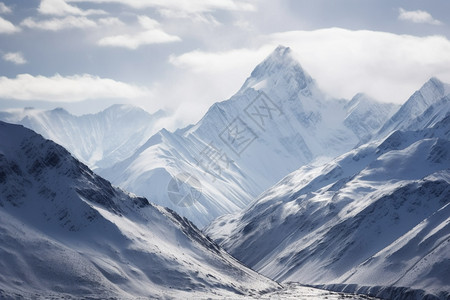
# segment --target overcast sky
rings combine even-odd
[[[279,44],[291,47],[304,68],[329,95],[348,99],[358,92],[364,92],[381,101],[402,103],[432,75],[450,84],[450,0],[405,0],[401,1],[381,0],[187,0],[0,0],[0,108],[32,106],[39,108],[52,108],[60,105],[77,114],[96,112],[114,103],[128,103],[138,105],[151,112],[162,109],[174,112],[179,121],[178,126],[197,121],[214,102],[225,100],[236,92],[254,67]]]

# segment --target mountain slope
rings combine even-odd
[[[198,297],[232,297],[256,295],[280,288],[277,284],[244,267],[207,238],[192,224],[172,211],[149,203],[145,198],[136,197],[114,187],[71,156],[65,149],[20,126],[0,122],[0,298],[11,299],[19,297],[32,298],[78,298],[103,299],[111,297],[123,299],[175,297],[179,298]]]
[[[110,166],[132,155],[150,136],[156,132],[154,125],[159,119],[164,117],[164,112],[159,111],[152,115],[139,108],[127,105],[114,105],[99,113],[80,116],[75,116],[60,108],[49,111],[37,111],[33,109],[28,109],[7,113],[0,113],[0,120],[23,125],[62,145],[76,157],[93,168]]]
[[[418,294],[433,294],[447,297],[450,286],[444,270],[448,263],[450,233],[448,229],[448,206],[450,198],[450,114],[431,128],[408,132],[396,131],[384,140],[369,143],[353,150],[320,167],[306,166],[291,174],[263,194],[241,213],[221,217],[214,221],[205,231],[234,256],[248,266],[273,279],[284,281],[296,281],[309,284],[322,284],[337,288],[330,284],[341,284],[348,291],[355,291],[359,286],[378,286],[374,294],[380,296],[387,296],[385,288],[394,286],[398,288],[405,287],[421,290]],[[389,294],[388,299],[400,295]]]
[[[448,203],[421,222],[393,243],[374,255],[364,262],[342,276],[338,281],[351,282],[363,286],[373,285],[384,286],[393,285],[422,289],[424,286],[428,290],[434,291],[443,298],[450,296],[447,291],[450,284],[448,277],[448,271],[450,268],[450,224],[450,206]],[[402,269],[401,273],[398,269]]]
[[[154,136],[130,158],[110,168],[99,170],[100,174],[114,183],[139,195],[149,196],[153,193],[153,201],[175,210],[199,226],[204,226],[218,216],[242,209],[256,196],[286,175],[301,166],[318,159],[327,160],[349,150],[380,127],[389,118],[394,107],[388,104],[381,104],[374,101],[364,101],[363,97],[350,103],[346,100],[329,98],[320,91],[313,80],[293,57],[291,49],[280,46],[255,68],[240,90],[229,100],[214,104],[198,123],[173,133],[163,130]],[[182,183],[195,192],[188,197],[170,191],[173,181]],[[371,118],[366,117],[368,110],[372,111]]]

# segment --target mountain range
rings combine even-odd
[[[166,112],[150,114],[139,108],[126,105],[116,105],[96,114],[75,116],[60,108],[49,111],[30,109],[0,113],[0,133],[0,298],[33,297],[168,298],[278,298],[291,297],[340,298],[339,294],[314,289],[319,288],[391,299],[449,299],[450,241],[450,86],[432,77],[401,106],[376,101],[363,93],[348,99],[337,99],[325,94],[294,57],[291,48],[280,46],[255,68],[238,92],[228,100],[214,104],[199,122],[172,132],[158,127]]]
[[[10,123],[20,124],[25,126],[65,147],[78,159],[93,169],[109,167],[129,157],[155,133],[159,130],[156,126],[158,121],[166,116],[165,112],[161,111],[151,114],[140,108],[129,105],[114,105],[101,112],[80,116],[73,115],[62,108],[58,108],[48,111],[43,111],[31,108],[26,108],[22,110],[16,110],[5,112],[0,112],[0,120]]]
[[[170,210],[150,203],[144,198],[135,196],[111,186],[109,182],[98,176],[86,166],[74,158],[64,148],[21,126],[0,122],[0,299],[31,298],[89,297],[97,299],[114,298],[122,299],[175,297],[179,298],[217,296],[256,295],[281,288],[278,284],[244,267],[204,235],[189,221]]]
[[[169,207],[202,228],[215,218],[224,214],[241,210],[254,198],[289,173],[306,164],[316,161],[325,161],[345,152],[364,141],[381,127],[395,111],[395,105],[378,102],[362,94],[356,95],[352,100],[334,99],[321,92],[314,80],[307,74],[295,59],[290,48],[280,46],[254,69],[239,91],[230,99],[213,105],[198,123],[173,132],[162,130],[152,137],[129,158],[109,168],[98,170],[99,174],[122,188],[146,197],[156,203]],[[186,198],[171,195],[166,188],[173,181],[180,182],[197,192]]]
[[[121,105],[116,105],[94,115],[74,116],[62,109],[41,112],[32,110],[0,114],[0,120],[21,124],[64,146],[76,157],[114,184],[139,195],[147,197],[150,201],[170,208],[189,219],[199,227],[204,227],[218,216],[241,210],[257,196],[289,173],[308,163],[327,161],[368,140],[389,118],[398,109],[396,105],[378,102],[363,94],[359,94],[350,100],[332,98],[321,91],[315,82],[295,59],[290,48],[280,46],[256,67],[238,92],[228,100],[213,105],[199,122],[174,132],[159,129],[155,126],[166,114],[161,111],[151,115],[138,108]],[[196,190],[185,198],[182,188]],[[172,192],[168,186],[176,188]]]
[[[395,130],[386,138],[370,142],[352,150],[321,166],[305,166],[287,176],[277,184],[265,192],[241,212],[216,219],[205,231],[231,254],[246,265],[269,277],[281,282],[292,281],[351,292],[359,292],[389,299],[405,299],[437,296],[444,300],[450,297],[450,283],[447,278],[450,267],[450,113],[440,121],[423,106],[421,116],[412,115],[396,123],[399,113],[386,123],[390,126],[420,127],[414,120],[433,126],[412,131],[406,130]],[[416,97],[437,81],[432,78],[421,90],[413,95],[400,110],[417,101]],[[439,106],[449,95],[435,99]]]
[[[92,171],[62,147],[22,126],[0,122],[0,299],[11,299],[266,299],[311,297],[315,299],[342,299],[346,295],[293,284],[283,286],[249,269],[228,254],[186,219],[169,209],[149,203],[147,199],[133,195],[115,187]],[[367,297],[353,295],[353,299],[367,299]]]

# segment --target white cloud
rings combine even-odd
[[[238,20],[234,22],[233,21],[233,25],[243,30],[247,31],[251,31],[255,30],[255,29],[254,25],[250,22],[246,20],[240,19],[242,20]]]
[[[22,53],[18,52],[10,52],[3,55],[3,59],[6,61],[12,62],[12,63],[20,65],[20,64],[24,64],[27,62],[25,58],[23,57]]]
[[[273,49],[269,46],[258,49],[237,49],[221,52],[206,52],[197,50],[179,55],[180,56],[170,55],[169,62],[178,67],[191,70],[196,73],[209,73],[226,72],[238,69],[240,73],[245,73],[241,76],[248,76],[248,74],[251,70],[249,66],[254,66],[259,62]],[[246,71],[241,70],[244,67]]]
[[[32,18],[27,18],[21,22],[21,25],[25,27],[36,29],[55,31],[72,28],[79,28],[79,29],[96,27],[97,23],[85,17],[68,16],[63,18],[54,18],[46,20],[38,21]]]
[[[212,14],[208,13],[201,13],[197,12],[193,13],[189,13],[184,11],[178,11],[167,9],[160,9],[159,12],[163,17],[170,19],[188,19],[191,21],[198,23],[202,23],[210,25],[217,26],[221,25],[221,24]]]
[[[119,19],[115,17],[109,17],[107,18],[102,18],[98,19],[98,24],[106,26],[124,26],[125,24]]]
[[[190,1],[182,0],[67,0],[67,2],[80,2],[103,3],[118,3],[138,9],[147,8],[152,7],[150,8],[167,9],[177,11],[183,11],[191,13],[202,12],[208,12],[218,10],[243,11],[251,11],[255,10],[255,6],[248,1],[238,0],[188,0]]]
[[[178,78],[176,82],[183,82],[195,77],[191,98],[201,99],[209,104],[224,99],[239,88],[255,66],[279,44],[291,47],[304,69],[316,79],[319,86],[330,95],[336,97],[350,98],[359,92],[364,92],[382,101],[402,103],[416,90],[431,77],[435,76],[446,82],[450,82],[450,41],[442,36],[419,37],[372,31],[354,31],[336,28],[311,31],[296,31],[279,33],[259,38],[264,41],[261,47],[254,49],[236,49],[224,52],[210,52],[194,51],[178,56],[170,56],[170,62],[185,71],[184,78]],[[195,82],[202,83],[195,86]],[[176,91],[169,91],[172,95]]]
[[[182,40],[177,36],[168,34],[161,29],[160,25],[157,21],[150,18],[146,16],[139,16],[138,19],[140,25],[145,30],[139,33],[135,34],[127,34],[111,36],[105,37],[99,40],[98,44],[101,46],[122,47],[130,49],[136,49],[142,45],[155,44],[174,42]]]
[[[0,13],[3,14],[8,14],[12,12],[12,9],[4,4],[3,2],[0,2]]]
[[[131,99],[148,97],[150,93],[149,89],[106,78],[101,78],[87,74],[70,76],[65,77],[58,74],[51,77],[39,76],[35,76],[28,74],[20,74],[15,78],[0,77],[0,98],[20,100],[38,100],[62,102],[73,102],[91,99]]]
[[[0,35],[1,33],[10,34],[15,33],[20,31],[20,28],[16,26],[12,23],[7,20],[6,20],[1,17],[0,18]]]
[[[402,103],[416,90],[432,76],[436,76],[442,80],[450,83],[450,41],[444,37],[438,36],[419,37],[372,31],[354,31],[336,28],[331,28],[313,31],[295,31],[276,34],[270,36],[274,44],[282,44],[292,47],[298,54],[298,58],[304,67],[318,82],[327,92],[334,96],[350,98],[358,92],[364,92],[382,101]]]
[[[76,6],[70,5],[63,0],[41,0],[38,10],[41,14],[45,14],[62,16],[67,15],[78,15],[85,16],[95,14],[106,14],[106,12],[102,10],[96,10],[92,9],[86,10],[82,10]]]
[[[275,48],[269,45],[255,49],[234,49],[229,51],[213,52],[207,52],[198,50],[190,52],[177,56],[171,55],[169,59],[170,63],[178,68],[170,75],[169,79],[171,83],[169,89],[167,83],[162,85],[156,86],[154,91],[156,99],[165,99],[163,109],[170,111],[174,111],[177,122],[172,123],[171,128],[197,122],[213,103],[227,99],[237,92],[254,67],[260,62]],[[186,99],[195,99],[195,101],[186,101]]]
[[[138,21],[142,28],[149,29],[149,30],[154,29],[159,27],[159,22],[146,16],[138,16]]]
[[[425,11],[421,10],[411,11],[407,11],[402,8],[399,9],[399,14],[398,18],[401,20],[405,21],[409,21],[415,23],[425,23],[435,25],[442,25],[442,22],[433,18],[432,15]]]

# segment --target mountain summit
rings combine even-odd
[[[254,69],[237,94],[244,93],[249,89],[269,91],[273,92],[277,91],[279,95],[279,99],[296,99],[299,94],[307,96],[311,96],[313,92],[319,93],[314,81],[308,73],[304,70],[299,62],[295,58],[292,50],[288,47],[278,46],[271,54],[258,65]],[[322,97],[322,95],[317,95],[316,99]]]
[[[294,57],[292,50],[288,47],[278,46],[268,57],[257,66],[255,68],[240,90],[243,91],[249,88],[259,89],[263,87],[269,89],[273,89],[279,87],[286,87],[293,92],[303,91],[311,85],[314,85],[314,81],[304,70],[298,61]]]
[[[430,123],[427,126],[431,126],[436,122],[443,118],[449,110],[448,99],[450,95],[450,85],[445,83],[434,77],[429,80],[405,102],[405,103],[380,130],[377,135],[377,137],[383,138],[391,132],[395,130],[402,130],[407,129],[415,123],[420,122],[425,123],[424,119],[429,119]],[[428,111],[428,115],[420,116],[430,109],[436,111],[440,111],[440,118],[433,118],[434,115]]]

